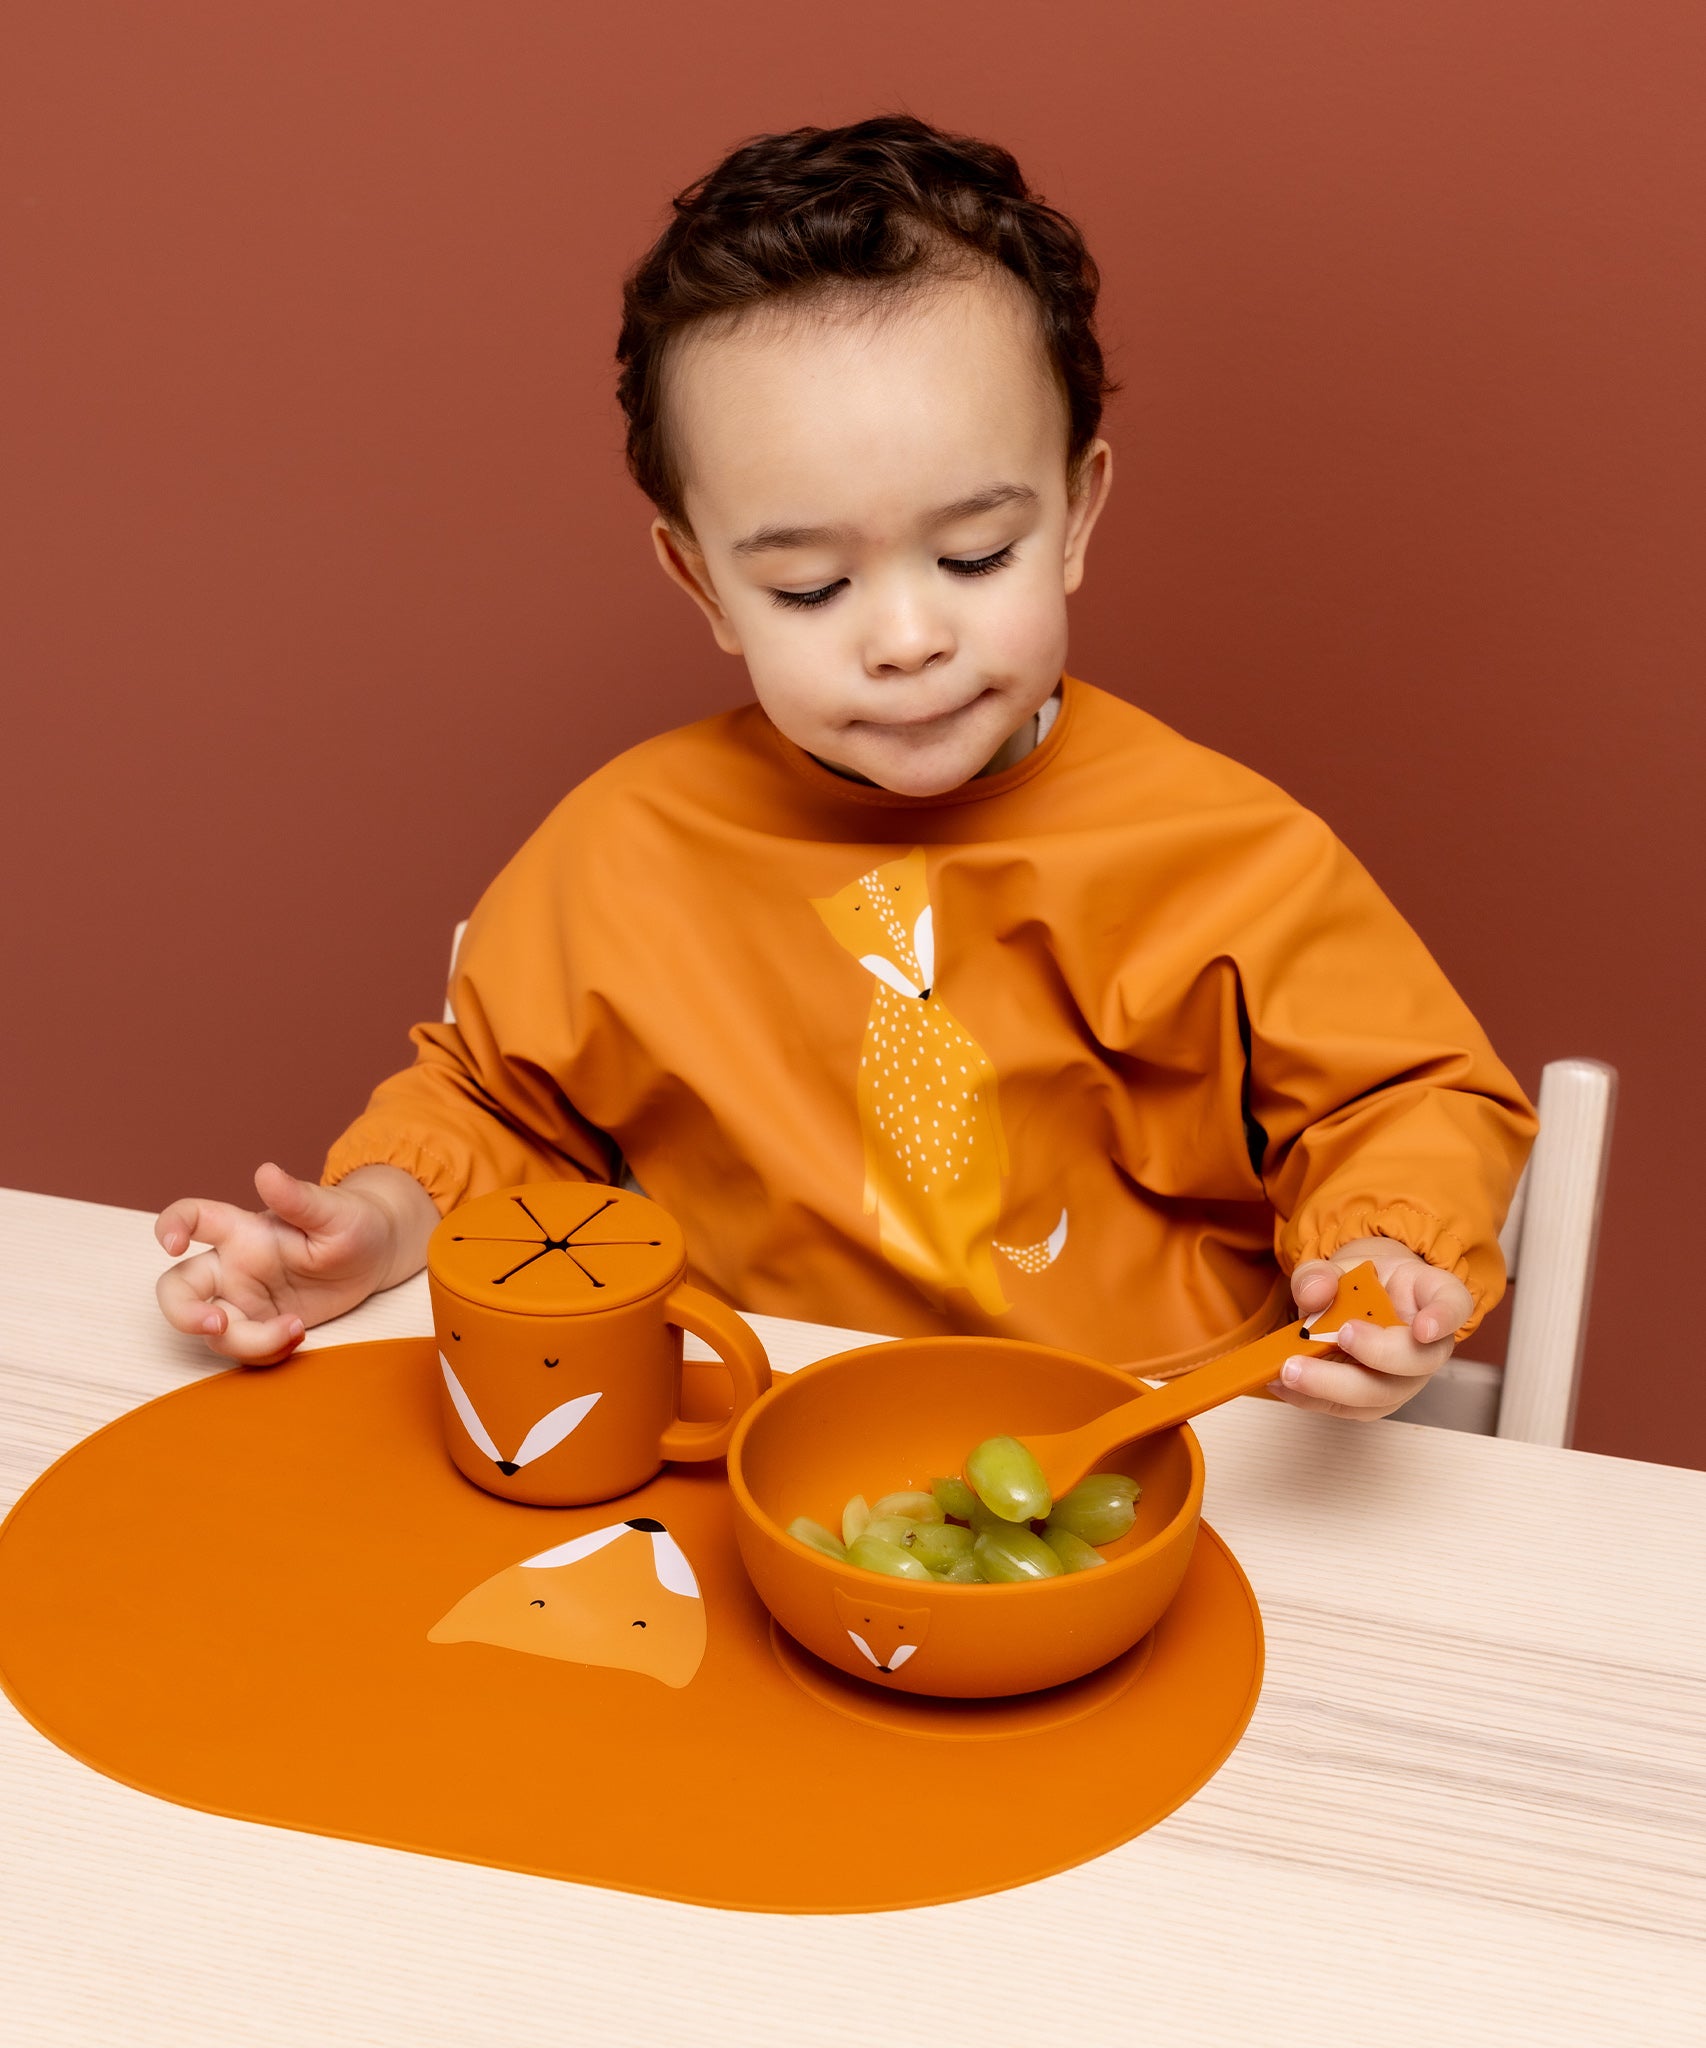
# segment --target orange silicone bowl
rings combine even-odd
[[[876,1575],[836,1561],[786,1535],[788,1522],[803,1514],[835,1530],[848,1497],[927,1487],[934,1474],[959,1474],[965,1454],[985,1437],[1071,1429],[1133,1394],[1142,1384],[1116,1368],[1046,1347],[979,1336],[899,1340],[836,1355],[777,1382],[745,1414],[729,1446],[728,1470],[741,1558],[762,1601],[787,1633],[838,1670],[896,1691],[950,1697],[991,1697],[1036,1691],[1082,1677],[1134,1646],[1152,1627],[1180,1586],[1199,1526],[1204,1473],[1200,1446],[1188,1425],[1160,1432],[1106,1462],[1140,1481],[1142,1494],[1134,1529],[1104,1550],[1105,1566],[1044,1581],[1005,1585],[947,1585]]]

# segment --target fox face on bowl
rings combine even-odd
[[[1141,1390],[1141,1383],[1114,1367],[1041,1346],[981,1337],[903,1339],[838,1355],[779,1381],[738,1423],[728,1452],[737,1541],[748,1575],[772,1616],[796,1640],[835,1668],[885,1689],[944,1697],[991,1697],[1039,1690],[1086,1675],[1135,1645],[1158,1620],[1183,1580],[1199,1526],[1204,1472],[1201,1448],[1188,1425],[1161,1432],[1120,1452],[1106,1467],[1129,1473],[1143,1488],[1133,1529],[1103,1551],[1105,1565],[1043,1581],[995,1586],[928,1583],[868,1573],[789,1538],[787,1524],[802,1514],[833,1528],[848,1497],[927,1487],[934,1476],[959,1473],[966,1453],[986,1437],[1073,1429]]]
[[[693,1461],[722,1456],[736,1418],[769,1384],[768,1362],[756,1335],[732,1309],[684,1281],[686,1246],[677,1222],[657,1204],[624,1190],[587,1182],[522,1185],[477,1198],[444,1217],[428,1241],[428,1269],[445,1440],[450,1457],[466,1478],[505,1498],[538,1505],[571,1505],[613,1499],[649,1481],[667,1460]],[[733,1414],[711,1421],[681,1419],[682,1330],[700,1335],[727,1364],[735,1395]]]

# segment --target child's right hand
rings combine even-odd
[[[269,1161],[256,1170],[255,1186],[267,1208],[258,1214],[221,1202],[189,1198],[173,1202],[156,1218],[155,1238],[174,1257],[196,1240],[212,1247],[167,1269],[157,1281],[157,1298],[169,1324],[188,1334],[202,1336],[216,1355],[250,1365],[278,1364],[296,1348],[308,1327],[344,1313],[381,1287],[407,1276],[394,1270],[406,1224],[392,1198],[370,1185],[352,1185],[357,1175],[331,1188],[300,1180]],[[418,1183],[410,1183],[421,1204],[438,1220],[432,1200]],[[362,1181],[370,1180],[376,1169],[360,1169]]]

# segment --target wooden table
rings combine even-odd
[[[1245,1740],[1214,1780],[1174,1817],[1101,1861],[1011,1893],[925,1910],[844,1918],[748,1915],[678,1905],[218,1818],[150,1798],[94,1773],[46,1742],[0,1698],[0,2035],[11,2048],[64,2044],[447,2048],[469,2043],[828,2048],[898,2044],[1354,2044],[1360,2047],[1699,2043],[1706,2030],[1706,1474],[1400,1425],[1357,1425],[1241,1400],[1199,1424],[1209,1469],[1207,1511],[1253,1580],[1268,1630],[1267,1684]],[[150,1214],[0,1190],[0,1507],[95,1426],[220,1364],[158,1316]],[[422,1278],[309,1335],[319,1344],[430,1330]],[[846,1334],[755,1318],[781,1368],[842,1347]],[[941,1844],[896,1840],[896,1855],[940,1853]]]

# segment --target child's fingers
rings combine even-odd
[[[347,1222],[349,1199],[315,1182],[301,1180],[270,1160],[257,1169],[254,1177],[256,1188],[266,1206],[279,1218],[309,1236],[335,1229]]]
[[[1414,1281],[1416,1312],[1410,1328],[1417,1342],[1426,1345],[1452,1336],[1472,1314],[1473,1302],[1468,1290],[1456,1276],[1431,1267],[1423,1267]]]
[[[201,1253],[165,1271],[156,1283],[157,1299],[168,1324],[185,1334],[202,1338],[216,1355],[247,1364],[272,1364],[289,1355],[305,1334],[301,1317],[287,1311],[267,1318],[254,1318],[219,1293],[218,1263],[214,1253]]]
[[[254,1318],[220,1293],[221,1278],[217,1254],[204,1251],[169,1268],[156,1280],[157,1299],[168,1324],[185,1334],[201,1337],[217,1355],[250,1364],[272,1363],[288,1355],[305,1333],[301,1317],[288,1311],[266,1318]]]
[[[1338,1349],[1360,1364],[1380,1372],[1402,1376],[1426,1376],[1437,1370],[1450,1354],[1452,1344],[1450,1336],[1427,1343],[1417,1342],[1411,1325],[1384,1326],[1357,1320],[1342,1322],[1334,1338]]]
[[[213,1307],[219,1284],[219,1268],[216,1254],[204,1251],[171,1267],[159,1275],[156,1285],[157,1300],[168,1322],[175,1328],[188,1334],[210,1335],[209,1318],[213,1317],[215,1329],[223,1329],[223,1315]]]
[[[1272,1391],[1289,1404],[1309,1409],[1368,1419],[1378,1418],[1401,1406],[1425,1385],[1431,1373],[1399,1375],[1370,1369],[1353,1361],[1329,1357],[1288,1359]]]
[[[184,1251],[193,1241],[216,1246],[225,1243],[243,1223],[251,1219],[248,1212],[222,1202],[186,1198],[172,1202],[157,1217],[153,1231],[159,1244],[173,1257]]]
[[[1294,1270],[1291,1281],[1294,1302],[1309,1315],[1326,1306],[1335,1298],[1342,1274],[1338,1266],[1327,1260],[1314,1260],[1300,1263]]]
[[[304,1326],[299,1316],[285,1314],[261,1320],[250,1319],[228,1302],[213,1304],[214,1310],[223,1313],[226,1326],[221,1334],[205,1333],[205,1340],[216,1354],[246,1365],[261,1366],[279,1363],[289,1356],[303,1338]]]

